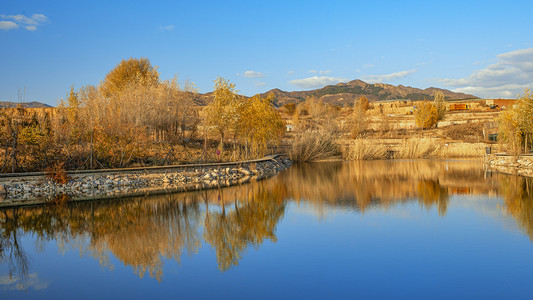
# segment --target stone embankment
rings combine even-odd
[[[0,174],[0,207],[42,203],[48,202],[66,196],[71,200],[101,199],[134,195],[143,195],[183,191],[189,191],[228,186],[245,183],[251,180],[260,180],[275,175],[280,171],[292,165],[291,161],[283,156],[273,155],[261,159],[241,162],[156,167],[104,170],[95,170],[80,172],[68,172],[70,179],[67,184],[58,184],[47,178],[45,174],[39,173],[13,174]]]
[[[507,174],[515,174],[529,177],[533,177],[533,155],[522,155],[518,157],[509,155],[497,154],[492,154],[484,156],[484,163],[490,168],[495,171]]]

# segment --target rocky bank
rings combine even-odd
[[[66,197],[70,200],[79,200],[100,199],[127,196],[197,190],[235,185],[245,183],[251,180],[260,180],[274,175],[293,164],[287,157],[276,155],[256,160],[241,162],[214,164],[186,165],[163,167],[139,168],[81,172],[69,172],[70,180],[65,184],[56,183],[49,179],[43,174],[23,174],[9,175],[3,174],[0,178],[0,207],[35,204],[48,202]]]
[[[491,169],[502,173],[509,174],[513,174],[530,177],[533,177],[533,155],[523,155],[518,157],[509,155],[494,154],[490,155],[486,155],[484,158],[484,163]]]

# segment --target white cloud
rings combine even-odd
[[[267,85],[267,83],[265,82],[256,82],[255,85],[257,87],[263,87]]]
[[[289,75],[292,75],[296,73],[294,72],[296,71],[290,70],[286,73]]]
[[[516,98],[519,94],[523,93],[524,89],[531,88],[530,84],[519,85],[517,84],[509,84],[504,86],[492,87],[476,87],[470,86],[459,88],[454,89],[451,91],[470,94],[483,97],[492,98]]]
[[[37,21],[31,18],[24,15],[19,14],[17,15],[0,15],[1,18],[5,19],[9,19],[14,21],[19,24],[36,25],[37,23]]]
[[[0,275],[0,286],[2,290],[26,290],[29,288],[36,290],[43,290],[49,287],[49,283],[45,280],[41,279],[37,273],[31,273],[27,275],[25,282],[23,282],[20,277],[5,275]]]
[[[37,27],[48,20],[46,16],[42,14],[34,14],[30,17],[21,14],[13,15],[4,15],[0,15],[0,19],[4,19],[0,23],[0,29],[8,30],[13,29],[19,28],[21,25],[25,30],[33,31],[37,30]],[[4,21],[9,20],[11,21]]]
[[[308,71],[308,73],[320,75],[327,75],[331,73],[333,71],[329,70],[312,70]]]
[[[371,83],[381,83],[391,81],[405,77],[416,72],[416,70],[412,69],[414,70],[409,70],[392,73],[384,75],[370,75],[363,77],[363,80],[368,82]]]
[[[32,19],[38,22],[46,22],[48,19],[45,15],[41,14],[33,14],[32,17]]]
[[[302,89],[319,88],[327,85],[336,84],[340,82],[347,81],[346,79],[342,78],[334,77],[320,76],[314,76],[308,78],[292,80],[288,82],[289,84],[294,85]]]
[[[250,71],[245,71],[243,75],[242,76],[246,78],[263,78],[264,76],[265,75],[261,72],[259,72],[248,70]]]
[[[371,68],[375,67],[375,65],[370,63],[371,64],[367,64],[361,67],[363,69]]]
[[[15,29],[19,27],[19,25],[11,21],[0,21],[0,29],[8,31],[7,30]]]
[[[472,94],[483,97],[514,97],[522,93],[524,89],[533,86],[533,48],[527,48],[505,53],[498,55],[496,62],[483,69],[476,71],[467,77],[456,79],[443,79],[437,80],[442,84],[447,86],[456,87],[455,91],[470,91]]]
[[[171,31],[175,29],[175,25],[171,25],[173,24],[169,25],[161,26],[159,28],[160,31]]]

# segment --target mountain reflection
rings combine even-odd
[[[513,217],[519,226],[533,241],[533,180],[521,177],[486,173],[479,162],[429,161],[388,161],[306,164],[293,167],[273,178],[240,186],[187,193],[86,202],[59,202],[37,207],[2,209],[0,213],[0,261],[9,266],[9,277],[17,277],[22,283],[30,270],[30,258],[19,242],[21,234],[30,234],[36,237],[37,248],[54,239],[63,251],[75,249],[85,256],[95,257],[104,267],[112,268],[110,257],[114,257],[132,268],[139,277],[148,275],[159,280],[164,279],[163,264],[165,260],[175,260],[179,262],[183,254],[194,255],[202,245],[209,245],[215,250],[219,270],[224,271],[237,265],[249,247],[258,247],[267,240],[276,241],[276,227],[285,214],[287,203],[310,203],[318,215],[326,214],[329,209],[351,210],[362,213],[370,209],[383,209],[399,203],[417,201],[420,206],[428,210],[436,209],[441,217],[446,215],[450,196],[459,194],[502,195],[504,201],[503,212]]]

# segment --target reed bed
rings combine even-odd
[[[344,152],[344,158],[348,160],[363,160],[384,159],[388,157],[388,151],[387,147],[377,140],[360,139],[356,139],[348,145]]]
[[[435,138],[417,137],[396,141],[387,147],[382,140],[376,139],[364,139],[362,138],[347,142],[343,150],[343,158],[346,160],[365,160],[386,159],[390,158],[399,159],[447,158],[470,158],[483,157],[487,144],[481,143],[447,142],[441,139]]]
[[[485,149],[488,145],[481,143],[451,143],[444,146],[445,147],[440,147],[439,151],[436,153],[438,157],[445,158],[451,158],[482,157],[485,153]]]
[[[436,153],[437,153],[440,147],[438,141],[432,138],[410,138],[401,143],[400,146],[395,154],[395,158],[403,159],[422,158],[432,157]]]
[[[309,162],[327,159],[335,157],[339,155],[339,151],[338,146],[335,141],[334,134],[323,131],[307,131],[296,137],[293,142],[289,154],[291,160],[299,162]]]

